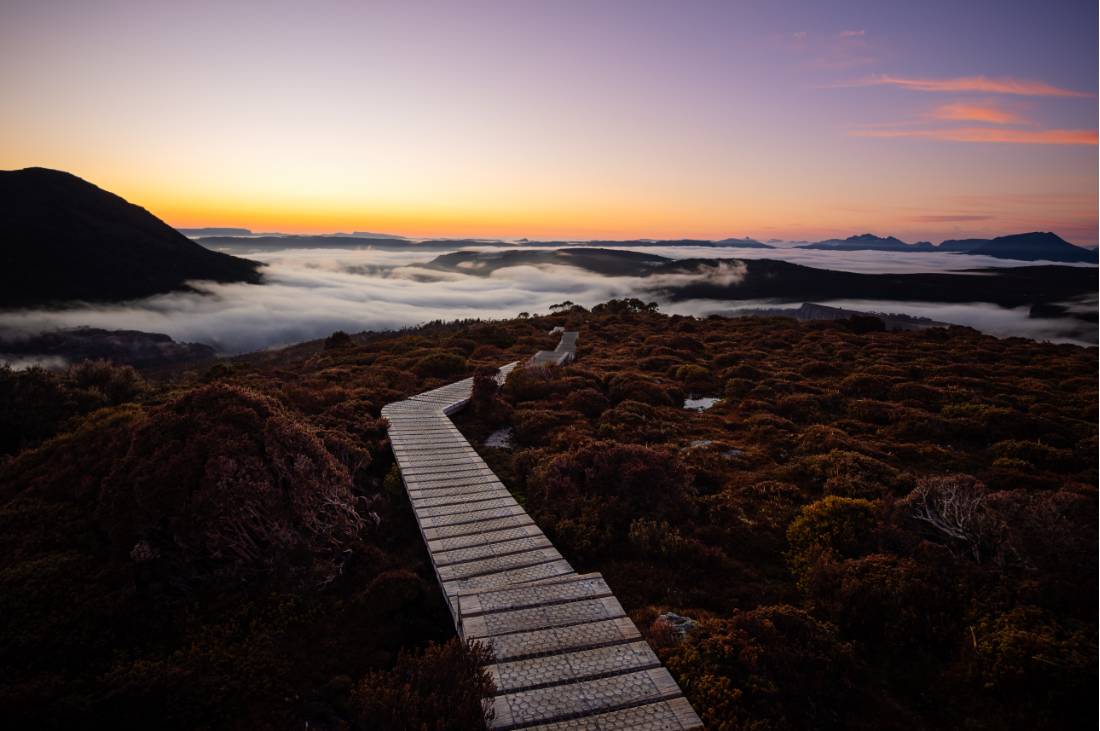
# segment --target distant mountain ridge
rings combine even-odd
[[[223,227],[202,227],[198,228],[177,228],[176,230],[182,234],[189,237],[214,236],[251,236],[253,232],[247,228]]]
[[[1029,261],[1043,260],[1071,263],[1082,263],[1097,262],[1100,258],[1097,251],[1071,244],[1052,232],[1031,232],[984,239],[980,238],[944,241],[937,246],[927,242],[907,243],[893,236],[883,237],[868,233],[843,239],[831,239],[795,247],[801,249],[849,251],[868,250],[872,251],[929,252],[945,252]]]
[[[349,234],[302,235],[267,234],[258,234],[247,236],[232,236],[216,235],[199,237],[195,241],[205,247],[217,249],[234,249],[246,251],[256,251],[290,249],[346,249],[367,248],[400,249],[410,248],[427,250],[432,249],[451,249],[469,246],[485,245],[485,243],[470,240],[442,241],[427,240],[419,242],[398,238],[357,236]]]
[[[929,242],[918,242],[914,244],[908,244],[893,236],[881,237],[867,233],[842,239],[830,239],[795,247],[801,249],[818,249],[851,251],[862,250],[923,252],[934,251],[937,249]]]
[[[216,350],[208,345],[189,342],[178,342],[166,334],[129,330],[108,330],[100,328],[80,327],[43,332],[31,335],[0,332],[0,362],[4,356],[56,356],[68,362],[83,360],[107,359],[117,363],[143,367],[185,362],[213,360],[216,356]]]
[[[459,239],[418,239],[364,232],[305,235],[277,234],[252,234],[246,235],[209,235],[196,239],[204,245],[225,249],[235,248],[272,249],[282,248],[367,247],[390,248],[418,247],[422,249],[491,246],[522,248],[629,248],[687,247],[777,249],[779,243],[796,244],[795,249],[833,251],[872,251],[914,253],[931,253],[938,252],[988,256],[1025,261],[1049,261],[1069,263],[1097,263],[1100,259],[1097,250],[1071,244],[1052,232],[1034,232],[1008,235],[987,239],[947,240],[938,245],[925,241],[909,243],[894,236],[880,236],[870,233],[811,242],[788,242],[772,238],[766,243],[749,237],[712,240],[704,239],[543,240]]]
[[[1035,260],[1039,259],[1064,262],[1098,262],[1098,252],[1071,244],[1052,232],[1033,232],[1002,236],[989,239],[948,240],[941,243],[937,250],[989,256],[1000,258]]]
[[[120,301],[186,288],[187,280],[211,280],[221,282],[260,282],[259,263],[205,249],[142,208],[69,173],[40,167],[0,172],[0,308],[39,305],[71,300]]]
[[[710,313],[730,317],[785,317],[803,321],[825,321],[848,320],[855,317],[872,317],[880,319],[888,330],[921,330],[933,327],[949,327],[950,323],[940,322],[926,317],[914,316],[902,313],[887,313],[871,311],[857,310],[807,302],[796,308],[768,308],[762,307],[721,310]]]

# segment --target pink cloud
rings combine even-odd
[[[954,93],[962,92],[979,93],[991,93],[1028,96],[1055,97],[1092,97],[1091,93],[1058,87],[1041,81],[1017,79],[1007,77],[993,78],[980,75],[940,79],[897,77],[883,74],[843,84],[841,86],[893,86],[916,91]]]
[[[1023,124],[1029,122],[1026,119],[991,102],[962,102],[942,105],[933,110],[929,115],[935,119],[948,121],[969,122],[981,122],[993,124]]]
[[[1052,129],[1045,130],[1025,129],[1011,129],[980,127],[962,127],[938,129],[888,129],[854,130],[848,133],[853,136],[880,138],[919,138],[959,142],[969,142],[1015,144],[1067,145],[1097,145],[1098,139],[1097,130],[1074,130]]]

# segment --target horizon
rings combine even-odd
[[[488,243],[512,243],[525,242],[537,244],[605,242],[610,243],[654,242],[695,240],[713,242],[738,239],[766,243],[798,244],[872,236],[884,239],[894,237],[906,244],[932,243],[935,247],[949,240],[931,241],[906,240],[889,233],[885,234],[867,231],[829,236],[815,241],[798,239],[766,238],[749,234],[695,239],[684,236],[661,237],[639,236],[627,239],[590,239],[571,237],[552,238],[516,237],[500,237],[469,235],[461,237],[444,235],[431,237],[414,236],[402,233],[370,231],[365,229],[291,232],[287,231],[255,231],[242,226],[224,225],[196,226],[177,226],[168,224],[178,231],[194,231],[208,229],[237,229],[248,230],[247,234],[210,234],[210,236],[239,237],[283,236],[400,239],[425,242],[430,241],[460,240],[481,241]],[[1001,238],[1012,236],[1053,233],[1058,234],[1050,231],[1018,231],[990,235],[982,238]],[[1099,248],[1095,242],[1091,244],[1073,244],[1084,248]]]
[[[238,5],[111,2],[97,6],[58,2],[8,5],[0,12],[0,87],[11,104],[0,124],[0,169],[40,166],[62,169],[119,194],[179,228],[231,226],[293,234],[394,229],[411,238],[467,237],[509,239],[752,238],[814,241],[876,230],[912,243],[1048,230],[1078,245],[1097,245],[1096,5],[1079,2],[1073,12],[1052,13],[1027,3],[886,7],[857,1],[826,9],[786,3],[735,7],[713,2],[676,7],[655,3],[559,4],[328,4],[314,12],[288,4]],[[1058,49],[1058,53],[1017,53],[1021,48]]]

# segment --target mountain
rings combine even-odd
[[[393,248],[397,250],[423,248],[423,250],[440,250],[440,248],[459,248],[463,246],[485,246],[484,242],[460,240],[456,241],[430,241],[416,242],[405,239],[389,239],[389,237],[364,237],[341,233],[331,233],[316,235],[281,234],[266,234],[250,236],[203,236],[195,241],[201,244],[213,248],[235,248],[246,251],[276,251],[285,248]]]
[[[760,248],[770,249],[774,247],[749,238],[728,238],[720,240],[677,239],[671,240],[640,239],[632,240],[593,240],[581,242],[560,242],[553,245],[570,245],[588,247],[698,247],[727,247]]]
[[[773,249],[775,247],[751,238],[746,237],[744,238],[728,238],[720,240],[714,243],[725,246],[734,246],[744,248],[754,248]]]
[[[335,236],[361,238],[387,239],[400,240],[408,240],[408,238],[400,235],[374,232],[360,231],[355,231],[349,234],[341,233],[334,234]]]
[[[174,341],[169,335],[131,330],[108,330],[97,328],[80,327],[26,335],[0,332],[0,363],[8,356],[56,357],[68,362],[103,359],[116,363],[143,367],[214,360],[216,353],[214,348],[204,344]]]
[[[605,276],[641,276],[651,268],[672,261],[665,257],[639,252],[608,249],[575,247],[553,250],[516,250],[489,252],[461,251],[441,255],[424,265],[425,268],[458,272],[480,276],[488,276],[497,269],[520,266],[543,266],[548,265],[571,266]]]
[[[800,249],[808,249],[854,251],[860,250],[911,252],[928,252],[937,250],[930,242],[920,242],[913,244],[909,244],[892,236],[882,237],[868,233],[860,235],[852,236],[845,239],[830,239],[796,247]]]
[[[1032,232],[998,237],[991,239],[968,239],[943,241],[936,250],[1029,261],[1042,260],[1064,262],[1098,262],[1098,252],[1071,244],[1052,232]]]
[[[887,330],[921,330],[933,327],[949,327],[949,323],[936,321],[926,317],[913,316],[902,313],[885,313],[848,309],[813,303],[803,303],[799,308],[744,308],[721,311],[711,313],[727,317],[785,317],[803,321],[832,321],[871,317],[880,319]]]
[[[0,173],[0,308],[39,305],[66,300],[120,301],[185,288],[187,280],[212,280],[222,282],[260,282],[259,264],[203,248],[140,207],[68,173],[39,167]]]

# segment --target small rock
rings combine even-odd
[[[131,559],[137,563],[143,563],[157,558],[159,554],[153,546],[146,541],[142,540],[135,544],[130,553]]]
[[[717,397],[701,397],[699,398],[691,398],[685,399],[683,406],[684,409],[699,411],[704,411],[710,408],[720,401],[721,399]]]
[[[659,615],[658,620],[666,624],[681,637],[685,636],[689,632],[697,625],[696,621],[672,612],[666,612]]]
[[[494,432],[487,437],[484,443],[484,446],[493,448],[510,449],[513,447],[513,427],[504,427]]]

